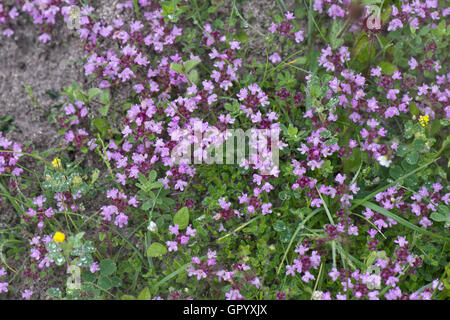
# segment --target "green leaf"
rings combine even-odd
[[[113,274],[116,270],[116,265],[113,260],[109,259],[104,259],[106,260],[101,261],[100,266],[100,271],[102,275],[107,276]]]
[[[307,57],[303,56],[304,57],[299,57],[294,60],[295,62],[292,63],[296,64],[303,65],[307,63]]]
[[[329,109],[335,106],[339,101],[339,99],[335,97],[331,98],[328,102],[327,105],[326,105],[328,109]]]
[[[52,258],[57,266],[59,266],[63,265],[66,261],[64,257],[61,253],[57,253],[53,255]],[[50,255],[52,255],[51,253]]]
[[[418,180],[416,176],[410,176],[405,179],[405,185],[409,187],[414,187],[418,184]]]
[[[285,200],[289,200],[291,197],[290,193],[289,193],[285,191],[281,191],[278,196],[279,196],[280,200],[285,201]]]
[[[352,51],[353,56],[357,57],[358,56],[362,53],[363,49],[364,49],[369,46],[370,42],[368,36],[365,34],[364,33],[359,39],[357,43],[356,42]],[[366,61],[367,61],[367,59],[363,60]]]
[[[155,181],[155,180],[157,176],[157,175],[156,171],[152,170],[149,174],[148,181],[151,182]]]
[[[60,298],[62,297],[62,293],[60,289],[58,288],[51,288],[46,291],[46,293],[47,295],[55,298]]]
[[[361,1],[361,4],[366,5],[372,5],[377,4],[382,2],[382,0],[365,0]]]
[[[173,222],[178,225],[180,230],[184,229],[188,226],[189,222],[189,211],[187,207],[183,207],[176,213],[173,219]]]
[[[450,227],[450,218],[449,213],[450,211],[448,206],[443,205],[439,206],[439,207],[437,212],[432,212],[430,216],[431,219],[437,222],[445,222],[445,228],[446,228]]]
[[[297,134],[298,130],[296,127],[290,126],[289,125],[288,132],[289,136],[293,137]]]
[[[390,168],[389,172],[391,177],[395,179],[396,179],[400,178],[403,174],[403,170],[398,166],[394,166]]]
[[[446,22],[444,18],[439,24],[437,27],[438,28],[433,29],[432,33],[438,37],[442,37],[446,32]]]
[[[103,136],[105,136],[110,128],[110,124],[109,123],[106,119],[100,118],[94,118],[91,123],[100,133]]]
[[[214,6],[210,6],[212,7],[209,7],[207,11],[208,13],[212,13],[216,12],[218,8]]]
[[[292,231],[288,229],[283,231],[282,231],[280,235],[280,241],[284,243],[288,243],[290,240],[292,236]]]
[[[343,28],[345,24],[344,22],[339,19],[335,19],[332,23],[329,35],[329,39],[332,49],[335,49],[341,46],[344,42],[344,41],[343,37],[337,37]]]
[[[196,59],[192,59],[192,60],[187,61],[185,64],[184,68],[186,73],[190,72],[191,70],[197,66],[200,62],[200,61]]]
[[[413,151],[407,155],[405,159],[408,164],[413,165],[417,164],[419,157],[419,153],[417,151]]]
[[[151,300],[151,296],[150,289],[147,287],[143,289],[138,296],[138,300]]]
[[[140,183],[140,184],[144,186],[147,182],[147,180],[143,174],[139,172],[138,176],[138,180]]]
[[[82,270],[82,278],[83,282],[94,282],[98,275],[91,273],[89,269],[85,269],[87,270]]]
[[[151,257],[158,257],[163,255],[166,254],[167,250],[165,246],[159,243],[155,242],[149,246],[149,247],[147,251],[147,255]]]
[[[150,184],[149,188],[150,186],[150,189],[154,189],[161,188],[165,185],[162,182],[158,181],[156,182],[155,182],[151,184]]]
[[[440,214],[442,213],[436,212],[432,212],[430,216],[430,218],[434,221],[439,222],[443,222],[447,220],[448,218],[444,215]]]
[[[106,104],[100,108],[99,107],[99,112],[101,115],[106,117],[108,113],[110,106],[109,102],[108,104]]]
[[[329,130],[325,130],[321,132],[320,136],[324,138],[329,138],[331,136],[331,132]]]
[[[173,272],[166,276],[155,285],[154,286],[154,287],[158,287],[165,283],[179,274],[185,271],[191,264],[191,262],[189,262],[179,268]],[[203,258],[202,256],[201,258]]]
[[[383,72],[388,75],[392,75],[394,72],[395,71],[399,69],[396,66],[389,62],[385,61],[378,63],[378,66],[380,66]]]
[[[295,238],[300,231],[304,228],[304,224],[316,214],[322,210],[324,209],[322,208],[316,208],[314,211],[310,212],[310,214],[301,222],[303,223],[299,223],[294,233],[291,238],[287,247],[284,253],[283,257],[279,266],[277,270],[277,274],[279,274],[290,249],[293,243]]]
[[[274,225],[273,227],[275,231],[280,232],[287,230],[287,226],[286,225],[282,220],[278,220]]]
[[[414,102],[410,102],[410,111],[411,115],[416,116],[418,116],[420,112],[417,106]]]
[[[420,139],[416,139],[415,141],[414,139],[413,145],[414,149],[418,152],[424,152],[425,149],[426,151],[425,145],[425,141]]]
[[[102,93],[102,90],[98,88],[91,88],[88,92],[88,97],[89,101],[90,101],[98,95]]]
[[[407,146],[402,145],[400,146],[399,146],[396,153],[399,157],[403,157],[407,154],[409,150]]]
[[[110,103],[110,94],[109,89],[107,89],[102,91],[99,98],[101,103],[107,105],[111,104]]]
[[[111,280],[113,288],[114,287],[120,287],[122,285],[122,281],[119,277],[115,276],[117,277],[113,277]]]
[[[339,141],[338,140],[337,138],[332,138],[328,140],[325,142],[325,145],[330,146],[335,144]]]
[[[150,209],[152,206],[153,202],[150,200],[148,200],[142,204],[141,209],[145,211]]]
[[[140,8],[140,4],[139,6],[138,0],[131,0],[133,1],[133,5],[137,19],[139,20],[141,19]]]
[[[392,9],[393,8],[389,5],[387,6],[381,10],[381,14],[380,17],[381,19],[383,24],[387,22],[391,15]]]
[[[113,287],[113,283],[112,283],[111,279],[106,276],[101,276],[99,280],[98,281],[98,287],[104,290],[108,290],[112,288]]]
[[[189,80],[195,84],[197,84],[199,79],[199,75],[197,70],[192,70],[189,74]]]
[[[59,246],[53,241],[51,241],[47,243],[46,248],[50,253],[58,253],[59,251]]]
[[[170,66],[171,69],[181,74],[183,74],[184,73],[183,66],[180,64],[175,63],[171,63]]]

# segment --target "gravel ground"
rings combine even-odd
[[[92,81],[84,76],[83,62],[86,57],[78,35],[61,21],[53,27],[52,40],[45,45],[37,39],[40,34],[38,27],[22,17],[18,21],[15,34],[10,38],[0,37],[0,119],[6,116],[12,116],[14,129],[7,132],[6,136],[11,140],[24,145],[29,141],[34,150],[42,151],[59,146],[60,139],[56,125],[47,121],[51,107],[65,102],[63,98],[55,99],[46,92],[59,92],[74,82],[87,88],[95,85]],[[52,285],[57,286],[67,276],[63,274],[52,274],[34,282],[31,288],[24,278],[20,283],[15,282],[14,291],[10,291],[5,299],[20,299],[22,289],[33,289],[33,299],[46,299],[45,291]],[[4,203],[0,209],[0,228],[10,228],[21,222],[19,216],[4,198]],[[110,0],[102,0],[98,2],[100,16],[106,19],[112,19],[113,12]],[[22,278],[21,262],[27,259],[29,246],[24,242],[23,251],[18,255],[24,255],[22,261],[12,262],[11,267],[19,271],[18,277]],[[25,157],[22,161],[28,169],[40,171],[35,161],[26,162]],[[34,98],[34,102],[25,87],[31,88]],[[9,248],[0,248],[6,250]]]
[[[12,38],[0,37],[0,118],[9,115],[13,117],[16,130],[7,133],[7,137],[19,143],[31,142],[33,147],[41,151],[55,145],[58,140],[56,127],[46,120],[51,107],[62,102],[54,99],[46,92],[50,91],[57,92],[74,82],[89,88],[89,80],[83,74],[83,60],[85,56],[81,43],[74,31],[68,29],[62,21],[54,28],[53,38],[50,43],[44,44],[37,40],[39,33],[38,28],[23,19]],[[260,0],[256,1],[245,1],[239,8],[244,18],[255,28],[266,34],[269,20],[266,12],[277,9],[277,1]],[[110,21],[118,16],[113,7],[119,0],[102,0],[98,2],[96,12],[100,18]],[[260,48],[265,46],[260,38],[251,45],[249,52],[258,55],[265,52]],[[231,5],[226,3],[220,11],[225,15],[231,13]],[[30,87],[39,106],[32,102],[25,86]],[[289,10],[294,10],[295,0],[288,0],[284,2]],[[256,32],[248,29],[250,36]],[[265,59],[265,54],[260,55]]]
[[[0,117],[11,115],[17,129],[7,134],[10,139],[20,143],[31,142],[34,148],[42,150],[55,145],[57,141],[57,128],[49,123],[46,116],[52,106],[59,103],[45,92],[50,91],[56,92],[61,91],[64,86],[68,86],[74,81],[81,84],[86,83],[81,70],[84,54],[79,41],[61,22],[60,27],[51,43],[44,44],[37,40],[39,34],[36,27],[28,23],[18,29],[13,37],[9,39],[2,38],[0,44]],[[32,102],[29,94],[24,86],[31,88],[38,105]]]
[[[96,81],[84,76],[83,62],[86,57],[79,38],[75,31],[71,30],[60,20],[54,28],[51,41],[45,45],[37,39],[40,34],[38,27],[22,17],[17,22],[16,33],[10,38],[0,37],[0,119],[8,115],[12,117],[14,129],[5,133],[8,138],[23,145],[29,142],[34,150],[42,151],[59,146],[60,139],[56,125],[49,122],[48,117],[51,108],[64,102],[64,98],[54,99],[48,92],[59,92],[74,82],[88,89],[96,86]],[[241,14],[251,25],[262,33],[267,34],[268,23],[270,19],[266,12],[278,10],[276,1],[268,0],[246,1],[238,7]],[[22,283],[14,283],[14,292],[10,292],[6,299],[21,299],[20,291],[27,288],[34,291],[33,299],[46,299],[45,291],[53,281],[55,286],[67,276],[53,274],[33,283],[33,288],[23,279]],[[95,2],[97,15],[108,22],[119,16],[115,9],[115,4],[120,0],[101,0]],[[0,228],[10,228],[20,222],[19,216],[9,204],[5,203],[0,209]],[[256,40],[249,47],[250,56],[265,62],[265,47],[264,40],[253,30],[248,28],[248,35]],[[226,0],[219,14],[225,18],[229,16],[232,6],[231,0]],[[120,91],[115,93],[117,99],[126,98],[129,91],[124,86]],[[24,164],[27,168],[39,171],[34,160]],[[285,0],[288,9],[293,11],[295,0]],[[25,259],[28,255],[28,245],[24,242],[23,254]],[[16,269],[20,269],[21,263],[17,262],[10,266]],[[25,87],[31,88],[34,98],[30,96]]]

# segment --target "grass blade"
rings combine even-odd
[[[352,210],[358,207],[363,204],[368,200],[372,198],[377,194],[381,192],[382,192],[390,187],[397,185],[399,182],[408,177],[427,167],[433,163],[434,162],[438,160],[438,158],[435,159],[419,167],[405,175],[397,179],[393,182],[378,189],[362,199],[356,199],[355,198],[353,206],[349,209]]]
[[[446,241],[450,241],[450,238],[445,237],[438,234],[433,233],[427,230],[417,226],[401,217],[392,213],[389,211],[371,202],[367,201],[363,203],[364,206],[394,220],[400,224],[412,230],[414,230],[424,235],[426,235]]]
[[[297,235],[300,230],[305,227],[304,224],[317,213],[322,210],[322,208],[318,208],[314,210],[304,219],[304,221],[299,224],[292,237],[284,253],[283,257],[277,270],[277,274],[279,274],[283,265],[284,262],[291,247],[293,242]]]

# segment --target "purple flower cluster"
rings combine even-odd
[[[45,267],[49,268],[55,262],[47,256],[47,251],[46,247],[47,243],[53,241],[51,236],[46,235],[42,237],[40,236],[36,236],[31,239],[30,243],[31,247],[30,252],[30,257],[33,262],[37,263],[39,269],[43,269]]]
[[[295,17],[292,12],[288,12],[284,14],[285,16],[285,20],[277,24],[273,22],[272,22],[270,27],[267,29],[273,34],[275,34],[283,36],[288,39],[292,39],[297,43],[301,43],[304,39],[303,34],[304,32],[302,30],[294,31],[293,32],[294,26],[292,22],[295,18]]]
[[[12,176],[19,177],[24,170],[17,165],[19,160],[23,155],[22,153],[23,151],[20,144],[13,142],[9,140],[5,137],[4,138],[1,131],[0,134],[0,146],[2,150],[0,153],[0,174],[11,174]]]
[[[44,43],[46,43],[51,40],[51,36],[52,28],[60,17],[64,18],[65,20],[69,18],[71,6],[75,4],[75,1],[71,0],[17,0],[13,5],[8,5],[8,1],[0,0],[0,26],[3,30],[3,35],[10,38],[14,33],[15,26],[14,26],[13,21],[19,17],[21,13],[27,15],[32,19],[33,23],[40,27],[41,35],[37,38]]]
[[[198,257],[192,257],[191,264],[187,269],[188,275],[190,277],[195,276],[197,280],[206,279],[214,279],[220,282],[228,282],[232,284],[229,292],[225,293],[225,298],[228,300],[244,300],[245,298],[241,293],[242,287],[247,284],[259,288],[261,284],[259,278],[254,276],[250,271],[250,267],[248,265],[241,263],[232,264],[232,270],[228,271],[223,269],[218,270],[216,260],[217,256],[216,252],[209,249],[205,260]]]
[[[0,268],[0,293],[4,292],[8,292],[8,286],[9,286],[8,282],[1,282],[4,281],[3,276],[4,278],[7,274],[5,268]]]
[[[315,250],[310,251],[311,247],[310,243],[304,240],[295,250],[296,253],[298,253],[298,258],[294,259],[292,265],[286,265],[286,275],[296,276],[296,273],[300,275],[303,282],[307,283],[311,280],[316,280],[315,276],[310,272],[314,269],[315,271],[320,266],[321,260],[321,256],[319,252]]]
[[[52,217],[55,213],[53,208],[51,207],[44,209],[44,205],[47,200],[44,196],[40,196],[36,197],[33,203],[37,208],[29,208],[26,212],[24,216],[22,217],[25,221],[29,223],[33,219],[38,221],[37,226],[40,229],[42,229],[44,225],[44,221],[47,219]]]
[[[110,199],[110,205],[106,206],[102,206],[101,211],[103,230],[107,230],[109,228],[107,227],[112,221],[117,227],[122,228],[129,223],[128,222],[129,216],[125,213],[129,207],[138,207],[138,201],[135,196],[129,197],[121,191],[115,188],[108,190],[106,197]]]
[[[166,245],[168,246],[168,252],[175,251],[173,252],[178,251],[178,246],[185,245],[188,243],[191,237],[195,237],[196,233],[196,229],[192,228],[192,226],[188,225],[185,233],[181,233],[179,230],[179,226],[176,224],[172,226],[169,226],[169,232],[170,234],[176,236],[175,241],[166,241]]]

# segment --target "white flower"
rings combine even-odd
[[[387,155],[382,155],[377,158],[377,160],[380,164],[381,165],[387,167],[389,167],[392,162],[393,161],[389,160]]]
[[[157,223],[155,223],[152,221],[150,221],[150,222],[147,229],[149,230],[147,231],[153,232],[157,232],[158,228],[156,224]]]
[[[369,290],[378,289],[380,289],[381,283],[381,276],[377,274],[373,274],[369,276],[366,282],[366,284]]]
[[[313,296],[313,300],[322,300],[322,296],[323,292],[321,291],[316,291],[318,290],[314,291]]]

